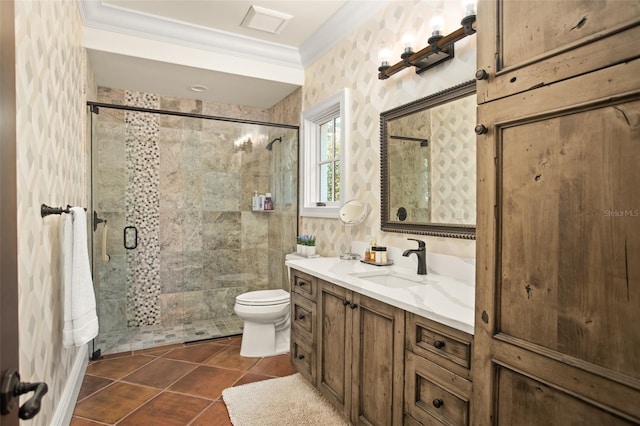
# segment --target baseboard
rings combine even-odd
[[[59,402],[55,410],[50,426],[66,426],[70,424],[73,413],[86,370],[88,363],[88,344],[84,344],[80,348],[77,353],[72,369],[66,383]]]

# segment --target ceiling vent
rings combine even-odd
[[[293,16],[281,12],[275,11],[258,6],[252,5],[249,9],[242,22],[241,26],[252,29],[268,32],[275,34],[279,34]]]

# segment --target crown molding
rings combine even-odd
[[[113,5],[105,4],[100,0],[77,0],[84,27],[105,31],[218,53],[228,56],[242,58],[297,69],[303,69],[313,63],[340,41],[378,12],[390,0],[350,0],[301,45],[299,49],[292,47],[182,22],[154,15],[124,9]]]
[[[301,45],[300,50],[301,62],[304,68],[309,66],[332,48],[340,41],[363,24],[381,10],[391,0],[368,0],[364,1],[356,0],[350,0],[339,10],[313,34]]]
[[[99,0],[77,0],[82,20],[85,27],[173,44],[247,59],[258,60],[265,63],[302,69],[302,65],[298,49],[291,47],[200,26],[194,25],[140,12],[127,10],[111,5],[104,4]]]

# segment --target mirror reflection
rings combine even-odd
[[[471,81],[381,114],[382,181],[382,230],[475,239],[476,203],[476,159],[475,143],[476,105],[475,82]]]

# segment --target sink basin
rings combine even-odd
[[[408,288],[426,284],[428,283],[427,276],[416,276],[416,277],[399,274],[389,270],[384,270],[380,271],[375,271],[355,273],[350,275],[391,288]]]

